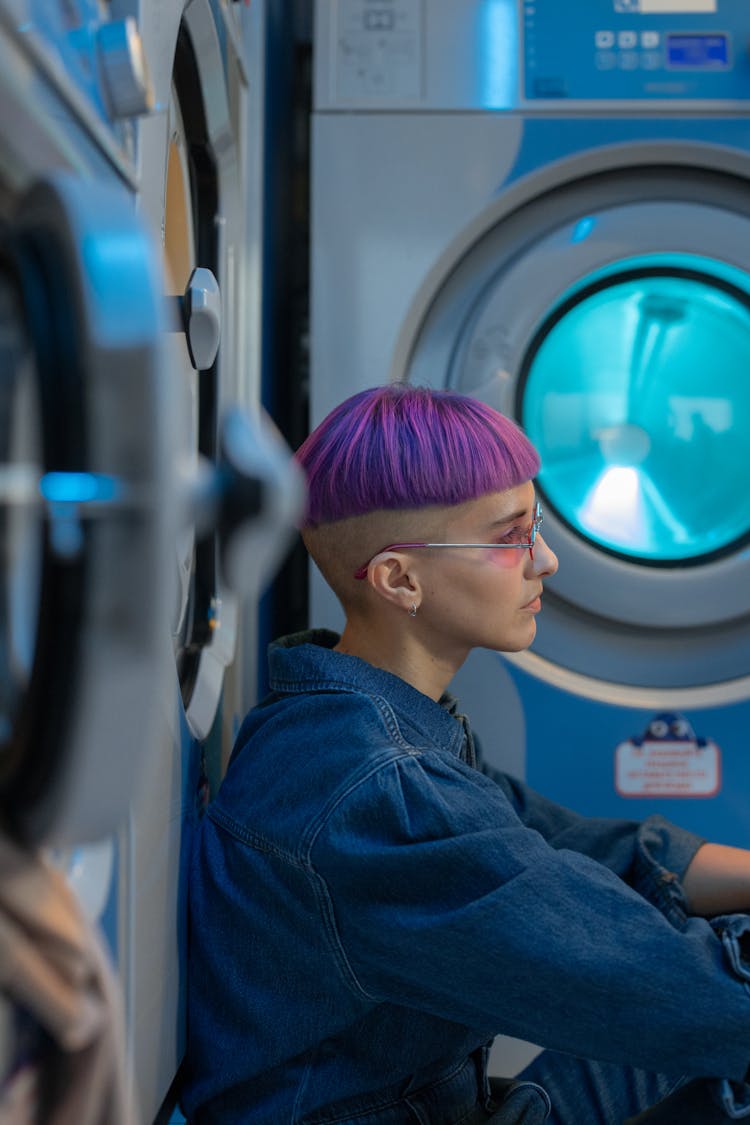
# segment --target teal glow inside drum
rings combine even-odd
[[[539,332],[529,352],[519,387],[519,417],[543,459],[538,483],[546,501],[575,533],[618,555],[652,565],[690,565],[727,552],[750,535],[750,278],[738,270],[693,258],[681,260],[675,256],[666,262],[623,263],[591,278],[564,298]]]

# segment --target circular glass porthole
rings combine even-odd
[[[750,492],[731,485],[745,476],[750,433],[750,278],[742,272],[685,255],[628,261],[587,279],[566,295],[540,328],[528,352],[518,385],[519,414],[524,428],[541,453],[540,489],[559,517],[575,533],[611,553],[650,566],[686,566],[724,555],[750,536]]]
[[[693,149],[688,163],[629,165],[635,154],[622,146],[622,164],[550,186],[542,174],[512,211],[501,195],[453,246],[425,284],[408,316],[391,377],[458,388],[518,420],[541,451],[542,468],[536,482],[545,505],[545,536],[561,564],[546,586],[546,607],[528,664],[535,674],[555,682],[570,672],[586,678],[572,690],[597,695],[602,683],[640,689],[706,688],[709,698],[746,698],[750,658],[747,627],[750,620],[750,512],[746,450],[750,431],[750,266],[745,248],[750,234],[746,184],[725,170],[714,174],[705,168],[706,151]]]

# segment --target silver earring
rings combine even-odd
[[[417,616],[417,608],[418,608],[416,603],[412,603],[411,609],[410,607],[409,612],[409,616],[413,618]]]

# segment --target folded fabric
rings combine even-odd
[[[0,991],[18,1009],[29,1014],[47,1035],[48,1049],[39,1054],[37,1092],[42,1120],[53,1125],[138,1125],[127,1074],[122,1006],[118,985],[100,936],[85,917],[63,874],[37,852],[29,851],[0,835]],[[0,1125],[4,1108],[0,1101]]]

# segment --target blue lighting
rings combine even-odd
[[[42,497],[51,504],[75,504],[97,502],[106,503],[117,499],[121,496],[122,486],[118,478],[107,475],[84,472],[48,472],[40,480],[39,487]]]
[[[522,424],[543,457],[539,481],[549,502],[579,535],[639,561],[686,563],[729,548],[750,534],[750,490],[730,485],[747,479],[747,453],[750,437],[750,276],[724,265],[675,254],[647,272],[625,274],[634,264],[623,260],[592,288],[593,274],[579,283],[587,288],[578,301],[573,293],[566,313],[553,321],[534,355],[525,386]]]
[[[594,229],[596,225],[596,220],[592,217],[588,216],[579,220],[572,232],[571,239],[571,243],[579,243],[587,239]]]
[[[95,300],[97,312],[94,321],[98,341],[110,346],[135,348],[150,340],[159,325],[159,303],[154,298],[157,282],[150,244],[144,232],[132,227],[123,229],[113,220],[110,230],[84,236],[81,248],[90,297]]]
[[[480,102],[484,109],[511,109],[517,104],[519,39],[517,21],[517,6],[514,0],[486,0],[481,6],[477,27],[476,49],[474,56],[476,60]]]

